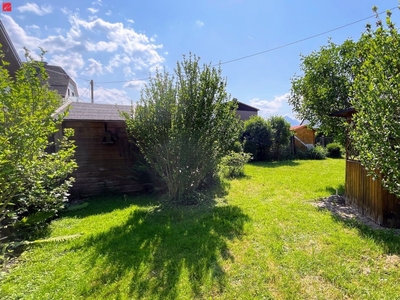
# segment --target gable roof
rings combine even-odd
[[[356,112],[356,110],[352,107],[350,107],[348,108],[333,112],[334,113],[329,114],[329,116],[336,117],[346,117],[350,116]]]
[[[129,105],[103,104],[94,103],[76,102],[68,101],[57,110],[56,114],[65,112],[67,110],[69,111],[68,115],[63,119],[69,121],[73,120],[90,121],[122,121],[126,120],[120,115],[120,112],[125,112],[130,113],[133,106]]]
[[[291,130],[297,131],[295,130],[302,128],[307,128],[308,126],[308,124],[303,124],[305,125],[299,125],[291,126],[290,129]],[[316,130],[312,128],[311,130],[315,131]]]
[[[65,97],[66,96],[69,83],[70,83],[75,86],[74,87],[77,92],[76,84],[72,79],[65,71],[62,67],[53,65],[49,65],[48,63],[44,63],[44,67],[46,70],[49,76],[48,80],[49,86],[50,89],[59,92],[57,93],[63,97]],[[74,95],[77,96],[79,95]]]
[[[238,106],[237,110],[240,111],[258,111],[260,110],[256,108],[251,106],[238,101]]]
[[[11,76],[15,76],[16,71],[20,68],[22,63],[16,50],[3,24],[0,19],[0,43],[2,46],[1,50],[3,51],[4,57],[4,61],[8,62],[9,64],[6,68],[9,72]],[[2,64],[1,60],[0,59],[0,64]]]

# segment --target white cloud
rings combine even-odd
[[[99,0],[92,2],[92,5],[95,5],[102,6],[102,0]]]
[[[113,11],[109,10],[104,14],[108,16],[112,14],[112,12]]]
[[[106,68],[107,71],[111,73],[113,73],[114,68],[117,68],[122,65],[128,65],[131,61],[131,60],[127,55],[123,55],[117,54],[110,60],[108,65]]]
[[[126,88],[133,88],[131,89],[141,90],[144,86],[146,83],[146,81],[140,80],[131,80],[133,81],[128,81],[130,82],[125,83],[123,87]]]
[[[37,37],[31,34],[18,25],[10,15],[0,14],[2,21],[16,48],[21,58],[25,57],[23,47],[39,53],[39,46],[48,51],[45,59],[53,64],[62,66],[72,77],[82,74],[91,75],[109,73],[117,73],[128,79],[136,77],[142,78],[147,76],[149,72],[161,67],[164,61],[164,53],[159,51],[164,45],[154,43],[158,35],[147,36],[143,33],[138,33],[133,29],[119,22],[114,23],[106,21],[100,18],[91,21],[81,18],[76,14],[71,12],[68,16],[70,26],[63,29],[41,27],[47,36],[43,38]],[[140,84],[127,83],[126,87],[137,88]],[[36,25],[31,25],[31,30],[37,30]],[[39,58],[37,54],[32,53],[35,59]],[[67,12],[66,8],[63,12]]]
[[[128,23],[132,23],[133,25],[134,21],[135,20],[130,19],[127,19],[126,20]]]
[[[260,115],[265,115],[263,116],[278,114],[285,104],[287,104],[287,101],[290,94],[286,92],[286,94],[280,96],[276,96],[273,100],[261,100],[257,98],[250,100],[250,105],[255,107],[259,109],[260,111]]]
[[[53,55],[49,62],[49,63],[54,65],[61,66],[67,73],[69,75],[72,77],[77,77],[77,71],[83,68],[85,63],[81,54],[75,52],[75,53],[64,54],[58,55]]]
[[[53,10],[53,8],[49,5],[47,6],[43,5],[39,7],[37,4],[33,3],[28,3],[24,5],[17,8],[21,13],[28,12],[36,14],[40,16],[51,13]]]
[[[90,65],[85,69],[84,74],[92,76],[92,75],[97,74],[103,74],[103,66],[101,62],[94,60],[96,59],[90,58],[89,57],[88,62],[90,62]]]
[[[25,27],[28,29],[39,29],[40,27],[36,25],[30,25]]]
[[[106,89],[99,86],[94,85],[94,103],[115,104],[125,105],[129,105],[133,103],[131,102],[136,102],[136,99],[130,99],[125,91],[113,88],[114,89]],[[90,92],[87,92],[88,96],[89,96],[88,99],[90,99]]]
[[[199,20],[198,19],[195,23],[198,28],[202,28],[204,25],[205,24],[201,21]]]
[[[130,77],[135,76],[135,74],[128,65],[127,67],[124,67],[123,70],[124,74],[126,78]]]
[[[116,43],[112,42],[100,41],[96,43],[94,43],[87,41],[86,43],[85,41],[85,46],[88,51],[96,51],[94,52],[100,51],[113,52],[117,50],[118,49],[118,45]]]
[[[88,11],[93,14],[97,13],[99,10],[100,9],[92,8],[87,8]]]

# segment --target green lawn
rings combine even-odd
[[[21,255],[20,260],[1,280],[0,299],[345,299],[398,299],[400,294],[400,238],[389,231],[374,231],[354,222],[342,221],[326,211],[320,211],[311,204],[315,199],[335,193],[336,188],[343,193],[344,175],[344,160],[327,159],[323,161],[302,161],[250,164],[246,166],[246,177],[228,181],[227,193],[218,192],[213,202],[195,207],[160,207],[154,197],[119,198],[115,197],[93,199],[85,209],[70,213],[51,223],[46,238],[81,233],[80,238],[59,243],[49,243],[35,246]]]

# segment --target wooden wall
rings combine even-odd
[[[302,142],[306,144],[310,144],[314,145],[315,141],[315,131],[311,130],[309,130],[306,126],[304,127],[297,128],[294,130],[297,138],[299,138]],[[295,145],[296,149],[303,151],[307,150],[307,148],[299,141],[295,139]]]
[[[367,172],[358,161],[346,160],[346,172],[345,195],[347,204],[351,205],[364,215],[368,217],[377,223],[384,226],[400,228],[400,200],[383,188],[379,179],[373,180],[371,176],[367,176]]]
[[[128,193],[140,191],[143,188],[138,184],[128,177],[132,175],[130,169],[134,161],[133,152],[133,145],[128,142],[125,123],[123,121],[107,122],[81,121],[63,121],[63,128],[73,128],[75,131],[74,139],[77,146],[75,156],[79,168],[74,172],[75,182],[71,191],[71,196],[76,197],[83,197],[97,195],[110,192],[121,193]],[[110,132],[115,140],[112,144],[104,144],[105,130]]]

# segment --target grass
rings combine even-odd
[[[82,234],[80,238],[59,243],[41,244],[30,248],[20,256],[19,260],[1,280],[0,299],[269,299],[398,299],[400,292],[398,281],[400,277],[400,238],[390,231],[373,230],[355,222],[342,221],[328,212],[319,210],[310,204],[316,199],[335,193],[336,189],[343,193],[344,175],[344,160],[328,159],[321,161],[297,161],[274,163],[256,163],[246,165],[245,177],[229,181],[228,193],[216,193],[213,202],[194,207],[161,207],[155,198],[147,196],[131,198],[118,197],[93,199],[86,208],[65,215],[50,225],[47,237]]]

